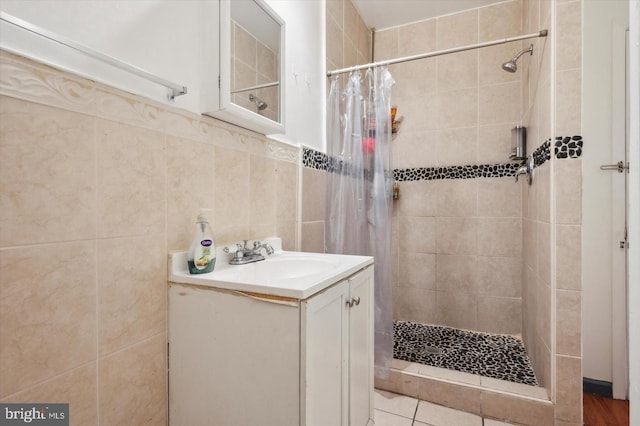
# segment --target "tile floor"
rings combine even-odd
[[[489,419],[484,419],[479,416],[409,397],[381,390],[376,389],[374,393],[375,421],[375,426],[510,426],[509,424]]]

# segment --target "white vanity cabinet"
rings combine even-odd
[[[170,282],[169,297],[169,405],[171,425],[234,426],[246,425],[277,426],[297,425],[312,426],[366,426],[373,423],[373,264],[341,279],[305,299]]]

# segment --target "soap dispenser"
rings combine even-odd
[[[214,269],[216,260],[216,251],[212,232],[206,214],[206,210],[201,209],[196,222],[196,234],[190,247],[187,258],[189,270],[191,274],[200,274],[210,272]]]

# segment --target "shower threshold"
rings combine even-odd
[[[443,368],[531,386],[539,386],[522,341],[511,336],[490,334],[457,329],[448,327],[429,325],[411,322],[397,321],[394,324],[394,346],[393,355],[395,359],[421,364],[433,367]]]

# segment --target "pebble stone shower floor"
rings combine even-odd
[[[427,325],[418,323],[396,321],[394,325],[394,343],[393,358],[418,363],[430,366],[445,368],[528,385],[539,386],[522,342],[512,336],[481,333],[440,326]]]

